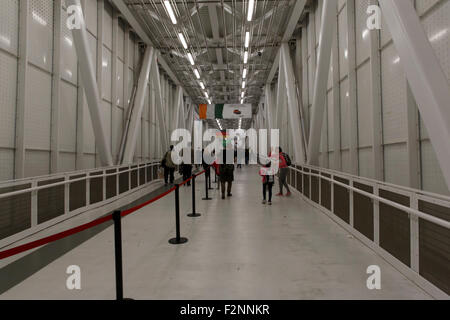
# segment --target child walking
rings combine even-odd
[[[272,205],[272,190],[275,180],[274,176],[271,172],[270,167],[270,163],[263,168],[261,168],[259,173],[262,177],[263,187],[263,199],[262,204],[265,204]],[[268,193],[268,203],[267,200],[267,191]]]

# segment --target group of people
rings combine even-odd
[[[215,170],[220,182],[222,199],[232,196],[231,190],[234,179],[234,164],[227,164],[226,157],[226,152],[223,152],[223,163],[220,164],[215,160],[212,165]],[[289,166],[291,165],[291,161],[288,155],[279,148],[274,155],[279,160],[279,193],[275,196],[284,196],[283,189],[284,187],[287,191],[286,196],[292,196],[287,182],[287,177],[289,173]],[[259,173],[262,177],[263,191],[263,204],[272,205],[272,190],[275,183],[275,173],[270,171],[271,162],[259,169]],[[165,184],[174,184],[174,174],[176,167],[172,159],[172,154],[174,146],[170,146],[170,150],[166,152],[161,162],[161,166],[163,167]],[[182,163],[180,166],[180,173],[183,177],[183,180],[187,180],[192,174],[192,164],[188,164]],[[210,179],[210,166],[203,160],[202,166],[205,170],[206,178]],[[269,158],[273,158],[271,154],[269,154]],[[188,181],[188,186],[191,184]]]

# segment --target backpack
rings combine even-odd
[[[288,154],[284,153],[282,153],[282,154],[285,159],[287,166],[291,166],[292,164],[292,162]]]

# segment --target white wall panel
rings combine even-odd
[[[358,138],[360,147],[365,147],[372,146],[373,142],[372,140],[373,134],[373,115],[371,99],[371,72],[369,63],[366,63],[357,70],[357,98],[358,120]]]
[[[105,13],[104,11],[103,28],[103,44],[111,50],[112,48],[112,8],[110,4],[106,1],[104,3]]]
[[[117,107],[113,107],[112,110],[112,147],[113,159],[117,159],[116,158],[119,152],[121,140],[123,129],[123,110]]]
[[[372,178],[374,177],[374,173],[373,152],[371,147],[367,148],[361,148],[358,150],[359,164],[359,175],[363,177]]]
[[[10,180],[14,179],[14,151],[12,150],[4,149],[0,149],[0,180]]]
[[[0,17],[0,48],[1,48],[17,56],[18,52],[18,37],[19,29],[18,25],[19,15],[19,0],[2,0],[1,4]]]
[[[117,73],[115,81],[116,85],[116,89],[117,97],[116,105],[117,105],[123,108],[124,106],[124,65],[121,60],[117,59]]]
[[[59,172],[68,172],[75,171],[76,169],[76,155],[75,153],[71,153],[61,152],[59,155],[60,159],[59,168]]]
[[[402,142],[406,141],[407,132],[406,93],[406,80],[400,59],[392,43],[381,52],[382,74],[382,92],[383,114],[383,123],[384,143],[386,144]]]
[[[111,123],[112,118],[111,116],[112,110],[112,106],[109,102],[103,101],[101,106],[102,108],[101,116],[102,118],[102,122],[104,127],[106,139],[111,145],[112,137],[111,132],[112,128]]]
[[[124,24],[120,18],[119,20],[119,24],[117,42],[117,54],[118,58],[124,61],[124,48],[125,44],[124,41],[125,37]]]
[[[86,2],[86,6],[85,13],[87,29],[94,35],[96,36],[97,34],[97,6],[97,1],[93,0],[87,0]]]
[[[50,132],[51,110],[51,76],[48,74],[34,67],[30,67],[28,70],[27,89],[27,104],[25,108],[25,144],[26,148],[45,150],[50,150]]]
[[[384,157],[385,177],[385,181],[391,183],[399,185],[408,186],[409,184],[408,161],[407,148],[406,143],[404,144],[385,145],[384,150]]]
[[[327,95],[327,119],[326,117],[328,128],[328,151],[334,151],[334,133],[333,135],[334,129],[334,114],[333,95],[333,91],[329,91]]]
[[[52,71],[53,47],[53,1],[49,0],[29,0],[29,13],[28,17],[29,27],[28,43],[29,47],[29,61],[34,64],[50,72]]]
[[[61,51],[61,77],[66,80],[74,84],[77,84],[78,65],[77,56],[71,31],[67,28],[66,23],[68,17],[67,13],[63,8],[61,17],[62,21],[62,28]]]
[[[421,143],[422,177],[422,186],[424,190],[444,194],[450,194],[446,184],[439,164],[435,155],[435,152],[430,141],[424,141]]]
[[[341,102],[340,111],[341,137],[341,147],[343,150],[349,148],[350,134],[350,125],[349,102],[349,86],[348,79],[341,82],[340,89],[340,104]]]
[[[102,56],[102,98],[107,101],[111,102],[112,88],[111,84],[112,82],[112,54],[110,50],[106,48],[105,48],[101,51],[103,51]]]
[[[348,73],[348,41],[347,18],[347,10],[343,9],[339,14],[338,20],[339,38],[339,53],[340,75],[340,79],[343,79]]]
[[[367,22],[368,14],[366,13],[367,9],[370,4],[370,0],[356,0],[355,3],[356,25],[356,51],[357,65],[359,65],[370,56],[370,40],[369,31],[367,28]]]
[[[84,145],[83,149],[85,153],[95,153],[95,139],[90,114],[85,95],[83,95],[84,97],[83,124],[83,137]]]
[[[30,151],[26,151],[25,156],[25,177],[33,177],[47,175],[50,173],[50,152],[46,151],[37,151],[34,150]]]
[[[341,152],[342,166],[342,171],[347,173],[351,173],[352,172],[351,167],[350,154],[351,153],[347,150]]]
[[[70,84],[64,82],[61,82],[60,109],[60,119],[59,134],[60,150],[67,152],[76,152],[76,132],[77,110],[77,88]]]
[[[17,59],[5,53],[0,51],[0,147],[14,148],[15,144],[15,126],[16,108],[17,86]]]

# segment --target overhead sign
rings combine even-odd
[[[213,105],[201,104],[199,107],[199,115],[200,119],[228,119],[251,118],[252,116],[252,104],[217,104]]]

